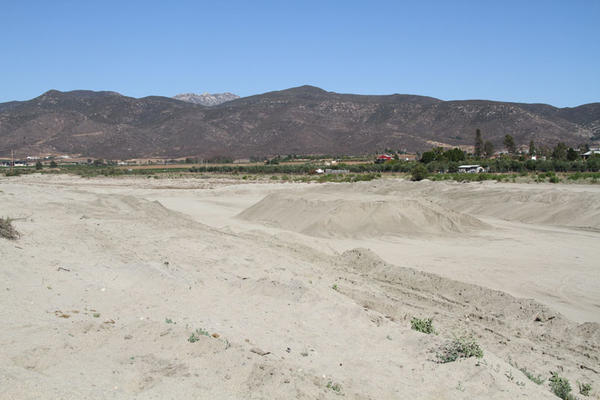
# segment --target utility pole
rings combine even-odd
[[[11,175],[14,171],[14,150],[11,150]]]

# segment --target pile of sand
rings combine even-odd
[[[488,188],[482,189],[470,187],[465,189],[459,188],[444,194],[446,204],[454,209],[459,209],[477,215],[483,215],[513,221],[537,224],[562,226],[596,230],[600,230],[600,204],[598,200],[598,193],[592,190],[573,190],[567,187],[533,188],[514,185],[510,187],[503,187],[498,189]]]
[[[348,199],[324,195],[299,197],[291,193],[274,193],[268,195],[256,204],[248,208],[238,215],[238,218],[318,237],[350,237],[354,238],[384,236],[402,236],[420,234],[462,233],[484,228],[485,224],[477,218],[450,210],[427,200],[415,199],[382,199],[378,198]]]

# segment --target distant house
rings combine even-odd
[[[581,154],[582,158],[586,159],[589,158],[589,157],[597,154],[600,155],[600,148],[598,147],[593,147],[595,148],[590,148],[590,150],[586,152]]]
[[[460,165],[457,170],[461,173],[479,173],[486,172],[485,168],[479,165]]]
[[[378,163],[383,163],[387,161],[393,160],[393,156],[387,154],[383,154],[378,156],[375,162]]]

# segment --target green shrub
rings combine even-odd
[[[523,368],[519,368],[519,369],[528,379],[537,384],[540,385],[546,380],[540,375],[535,376],[532,372],[528,371],[526,368],[522,367]]]
[[[8,169],[4,172],[5,176],[18,176],[26,174],[30,174],[36,171],[35,169],[29,168],[20,168],[19,167],[12,169]]]
[[[474,338],[469,336],[463,336],[455,338],[444,345],[437,354],[438,362],[443,363],[452,362],[462,358],[468,358],[472,357],[483,358],[483,352],[481,348]]]
[[[197,329],[192,333],[188,339],[188,340],[190,343],[194,343],[200,340],[200,336],[205,336],[209,337],[210,336],[209,332],[201,328]]]
[[[558,397],[564,400],[575,400],[574,396],[570,393],[572,389],[568,379],[559,376],[557,372],[552,372],[549,380],[550,382],[550,388],[553,393]]]
[[[435,333],[435,331],[432,325],[432,319],[430,318],[425,319],[421,319],[414,317],[411,320],[411,327],[412,329],[426,334],[430,334]]]
[[[584,175],[580,172],[576,172],[576,173],[569,175],[568,178],[570,180],[576,180],[574,181],[581,179],[583,176]]]
[[[411,171],[411,180],[414,181],[420,181],[428,177],[429,173],[428,169],[422,164],[417,164]]]
[[[341,385],[339,383],[335,383],[331,381],[329,381],[326,386],[327,388],[332,390],[337,393],[341,393],[342,389]]]
[[[578,383],[579,393],[586,397],[589,396],[590,393],[592,388],[592,385],[588,383],[586,383],[576,382]]]
[[[12,219],[8,218],[0,218],[0,237],[5,239],[14,240],[18,239],[20,235],[18,231],[13,227],[12,223]]]

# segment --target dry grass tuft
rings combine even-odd
[[[1,238],[5,238],[10,240],[14,240],[18,239],[20,235],[18,231],[13,227],[11,218],[6,217],[8,218],[0,218],[0,236]]]

